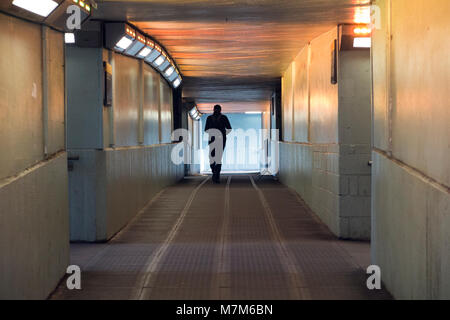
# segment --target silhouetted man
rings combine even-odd
[[[222,164],[222,160],[223,154],[226,144],[226,135],[231,132],[232,128],[229,121],[227,117],[221,113],[221,105],[214,105],[214,113],[208,117],[206,123],[205,130],[209,135],[209,151],[210,165],[213,175],[212,181],[216,183],[220,183],[220,175]]]

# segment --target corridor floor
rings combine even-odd
[[[72,244],[71,249],[71,263],[80,266],[82,273],[82,290],[68,290],[64,279],[50,299],[175,299],[198,300],[219,299],[242,300],[335,299],[390,299],[389,294],[381,290],[370,291],[366,287],[367,276],[364,269],[370,264],[368,243],[340,241],[314,216],[295,193],[272,178],[247,175],[223,176],[221,185],[214,185],[208,177],[192,177],[164,190],[153,199],[129,225],[106,244]]]

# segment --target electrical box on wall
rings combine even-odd
[[[112,83],[113,82],[112,75],[112,67],[108,62],[104,62],[104,106],[107,107],[111,107],[112,105],[113,96]]]

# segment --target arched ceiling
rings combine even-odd
[[[302,48],[311,40],[340,23],[352,23],[357,7],[368,4],[368,0],[142,0],[127,1],[119,0],[104,0],[100,1],[93,17],[110,20],[128,20],[160,42],[176,60],[184,77],[183,96],[195,98],[202,107],[218,103],[235,107],[224,111],[250,111],[265,110],[273,88],[280,80],[281,75]]]

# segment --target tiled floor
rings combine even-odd
[[[215,185],[204,177],[193,177],[165,190],[140,215],[112,240],[106,244],[72,244],[71,263],[80,266],[82,271],[82,290],[68,291],[63,280],[51,299],[272,299],[391,299],[385,291],[369,291],[366,287],[366,275],[364,269],[370,264],[369,243],[339,241],[327,229],[308,209],[297,195],[271,178],[246,175],[223,176],[221,185]]]

